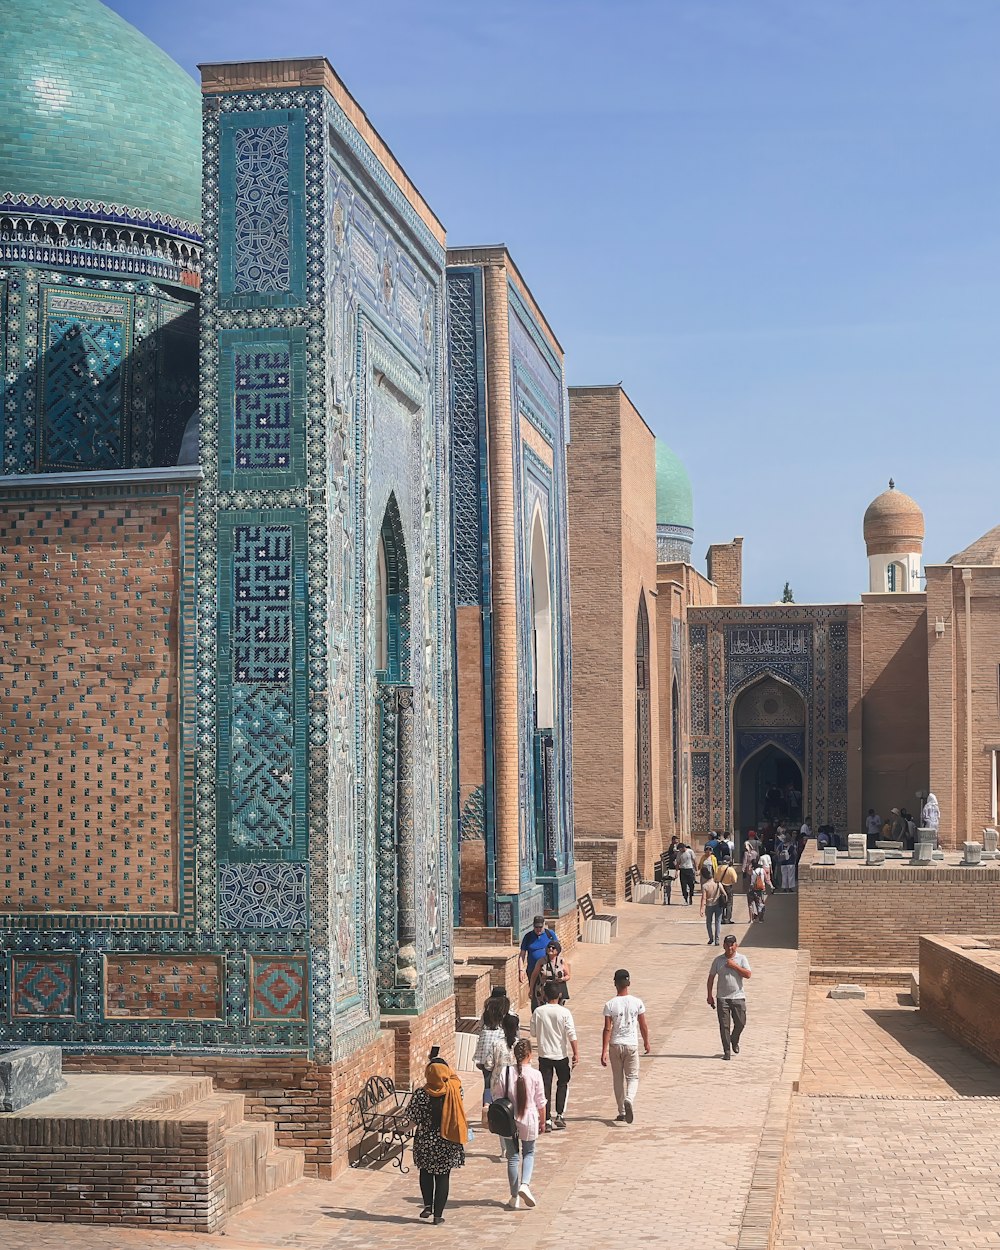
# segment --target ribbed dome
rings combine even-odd
[[[97,0],[0,0],[0,199],[92,201],[192,223],[200,221],[201,147],[200,91],[192,78],[146,37]]]
[[[662,440],[656,439],[655,463],[656,467],[656,520],[658,525],[682,526],[693,530],[693,497],[690,479],[682,462]]]
[[[895,489],[894,482],[890,478],[889,489],[881,493],[868,507],[864,515],[863,532],[869,555],[903,552],[921,551],[925,530],[924,516],[919,506],[911,497]]]

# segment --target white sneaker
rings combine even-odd
[[[517,1197],[524,1202],[527,1207],[534,1208],[536,1205],[536,1201],[527,1185],[522,1184],[519,1189]]]
[[[506,1205],[509,1210],[517,1210],[521,1209],[521,1200],[519,1195],[515,1195],[511,1197]]]

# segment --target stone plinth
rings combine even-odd
[[[829,991],[828,998],[836,1000],[864,1000],[866,997],[866,991],[864,987],[856,984],[838,984]]]
[[[27,1046],[0,1052],[0,1112],[15,1112],[61,1089],[65,1084],[62,1075],[62,1063],[61,1048],[52,1046]]]
[[[886,859],[886,851],[878,849],[868,849],[866,863],[871,866],[884,864]]]
[[[862,834],[850,834],[848,837],[848,858],[856,860],[864,860],[867,847],[866,837]]]
[[[977,842],[967,842],[964,843],[964,864],[968,866],[978,866],[982,860],[982,845]]]
[[[915,864],[928,864],[932,862],[933,850],[933,844],[928,842],[917,842],[913,851],[911,862]]]

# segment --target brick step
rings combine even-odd
[[[129,1110],[130,1118],[143,1119],[155,1119],[164,1116],[170,1116],[203,1101],[214,1093],[214,1085],[211,1076],[199,1077],[194,1076],[169,1079],[164,1089],[134,1104]],[[115,1076],[100,1078],[106,1083],[114,1081]],[[129,1077],[121,1077],[116,1079],[127,1081]]]
[[[266,1192],[266,1162],[269,1154],[274,1150],[273,1125],[267,1122],[245,1122],[225,1131],[223,1138],[226,1209],[231,1212],[254,1202]]]
[[[844,965],[842,966],[811,966],[809,975],[810,983],[821,985],[834,985],[842,983],[857,984],[861,986],[910,989],[913,967],[891,966],[874,967],[870,966]]]
[[[221,1113],[221,1127],[225,1130],[238,1127],[245,1122],[245,1095],[237,1092],[214,1091],[211,1096],[204,1099],[198,1104],[197,1109]]]
[[[304,1152],[278,1148],[268,1154],[265,1161],[265,1192],[269,1194],[304,1177]]]

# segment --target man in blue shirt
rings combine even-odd
[[[550,928],[546,927],[544,916],[536,915],[533,919],[532,929],[525,933],[520,943],[519,966],[519,981],[523,983],[530,978],[535,966],[544,955],[550,942],[558,939],[556,933]]]

